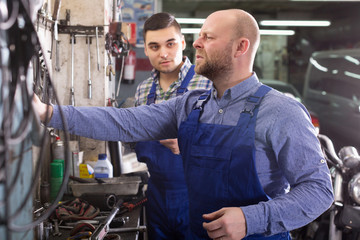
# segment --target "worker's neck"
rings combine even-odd
[[[176,81],[179,77],[179,75],[180,69],[176,69],[178,70],[172,72],[166,73],[164,73],[160,72],[160,76],[159,81],[160,86],[165,92],[169,89],[170,85]]]
[[[237,74],[226,77],[223,76],[223,77],[216,78],[212,80],[215,88],[217,91],[217,95],[218,99],[222,98],[223,95],[226,90],[231,88],[247,79],[248,78],[252,75],[252,72],[250,72],[246,74]]]

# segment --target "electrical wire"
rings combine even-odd
[[[68,177],[69,179],[70,171],[69,148],[68,141],[69,143],[69,138],[66,121],[62,110],[60,105],[60,115],[64,125],[65,133],[64,142],[67,143],[64,148],[65,154],[64,153],[65,159],[65,165],[66,167],[64,175],[63,182],[57,195],[54,201],[40,217],[34,221],[25,225],[18,226],[13,223],[13,220],[17,218],[22,208],[26,205],[26,201],[30,196],[34,189],[36,184],[32,184],[32,186],[24,198],[24,200],[14,215],[10,217],[11,221],[9,227],[13,231],[18,231],[22,232],[35,227],[46,219],[51,215],[58,205],[58,203],[63,195],[67,187]],[[39,171],[41,163],[44,159],[44,148],[41,148],[40,155],[40,160],[37,165],[33,180],[34,183],[38,179],[40,175],[40,171]],[[43,146],[46,141],[46,133],[47,134],[44,130],[44,134],[41,145]],[[55,90],[54,91],[54,95],[57,102],[59,102],[59,100]],[[49,119],[45,119],[45,127],[47,127]],[[48,81],[51,81],[50,77]],[[48,116],[47,112],[45,116]]]
[[[10,16],[7,21],[4,22],[0,22],[0,29],[5,30],[7,30],[13,26],[17,19],[17,18],[19,11],[19,1],[17,0],[12,0],[12,11]],[[7,15],[7,10],[5,4],[1,4],[0,7],[1,20],[3,15]]]
[[[65,154],[65,164],[66,166],[64,179],[56,198],[43,214],[34,221],[24,225],[16,225],[14,222],[26,205],[29,198],[33,192],[37,182],[40,178],[40,171],[44,157],[45,147],[41,148],[39,157],[31,183],[30,187],[15,212],[10,214],[10,193],[14,190],[18,174],[20,171],[25,146],[24,142],[27,138],[33,122],[34,112],[32,104],[33,95],[29,92],[26,84],[25,69],[28,69],[30,60],[32,56],[28,59],[21,58],[16,61],[16,51],[21,50],[22,45],[24,45],[25,53],[29,51],[28,41],[20,42],[15,43],[15,48],[12,54],[15,58],[10,60],[10,64],[1,64],[2,79],[1,79],[1,103],[3,120],[0,135],[1,144],[0,151],[1,156],[0,169],[1,173],[7,174],[14,159],[10,154],[11,148],[20,143],[20,153],[18,157],[20,159],[17,166],[14,179],[9,184],[6,176],[1,183],[5,184],[4,191],[5,200],[0,205],[5,207],[5,212],[4,217],[0,220],[2,224],[6,224],[6,228],[7,240],[11,237],[10,231],[16,231],[23,232],[35,227],[49,217],[55,209],[58,203],[66,189],[68,178],[70,174],[69,145],[68,147],[69,138],[67,125],[62,110],[60,106],[60,116],[63,122],[65,133],[65,146],[64,150]],[[35,30],[27,13],[21,4],[18,10],[18,14],[23,14],[25,22],[31,23],[29,38],[31,46],[34,50],[33,55],[36,53],[35,49],[42,49]],[[23,109],[23,113],[15,112],[16,104],[15,97],[21,97]],[[14,128],[13,121],[15,114],[22,114],[23,119],[17,128]],[[4,23],[2,23],[2,30],[12,30],[7,33],[9,37],[18,29],[14,29],[15,25],[13,24],[8,28],[4,28]],[[43,131],[43,135],[41,139],[41,147],[48,140],[46,131]],[[44,71],[44,81],[49,81],[49,89],[51,84],[51,79],[48,72]],[[13,0],[12,15],[6,23],[9,24],[12,18],[18,19],[14,14],[15,4]],[[59,102],[55,90],[54,95],[57,102]],[[49,119],[46,119],[45,124],[46,129]],[[49,67],[45,58],[45,66]],[[24,51],[20,53],[24,56]],[[39,76],[39,70],[36,75]],[[46,92],[48,89],[42,89]],[[9,68],[13,69],[10,72]]]

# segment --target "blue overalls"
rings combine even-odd
[[[262,187],[258,178],[255,163],[255,148],[254,144],[256,119],[259,108],[258,107],[262,98],[271,88],[266,86],[262,85],[255,94],[247,98],[244,110],[241,112],[240,117],[236,126],[223,125],[200,123],[199,120],[203,107],[208,100],[211,92],[209,91],[199,97],[197,103],[186,120],[180,125],[178,138],[180,150],[184,161],[184,165],[185,177],[189,187],[190,218],[191,240],[202,239],[210,239],[201,224],[205,221],[202,217],[202,214],[209,213],[219,210],[224,207],[245,206],[269,200]],[[243,239],[272,239],[270,240],[290,239],[289,233],[282,233],[273,236],[267,237],[260,235],[252,235]]]
[[[189,209],[187,188],[184,175],[183,164],[181,156],[173,154],[170,150],[157,141],[150,141],[148,142],[141,142],[137,143],[135,148],[138,160],[146,163],[151,176],[148,183],[147,196],[148,200],[146,204],[147,226],[148,236],[150,240],[157,239],[181,240],[188,239],[187,235],[189,232]],[[181,85],[177,90],[176,95],[179,96],[183,94],[187,91],[187,87],[194,74],[194,64],[189,70]],[[147,105],[155,103],[156,93],[156,85],[154,81],[147,99]]]

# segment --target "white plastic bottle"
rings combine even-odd
[[[108,159],[106,154],[99,154],[98,156],[98,160],[95,165],[94,170],[95,179],[96,178],[113,178],[113,167],[111,163]]]

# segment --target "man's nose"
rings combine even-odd
[[[199,38],[195,40],[193,44],[193,47],[196,49],[201,48],[202,44],[201,46],[201,42],[200,38]]]
[[[168,56],[168,52],[165,50],[161,50],[160,52],[160,56],[163,58],[167,58]]]

